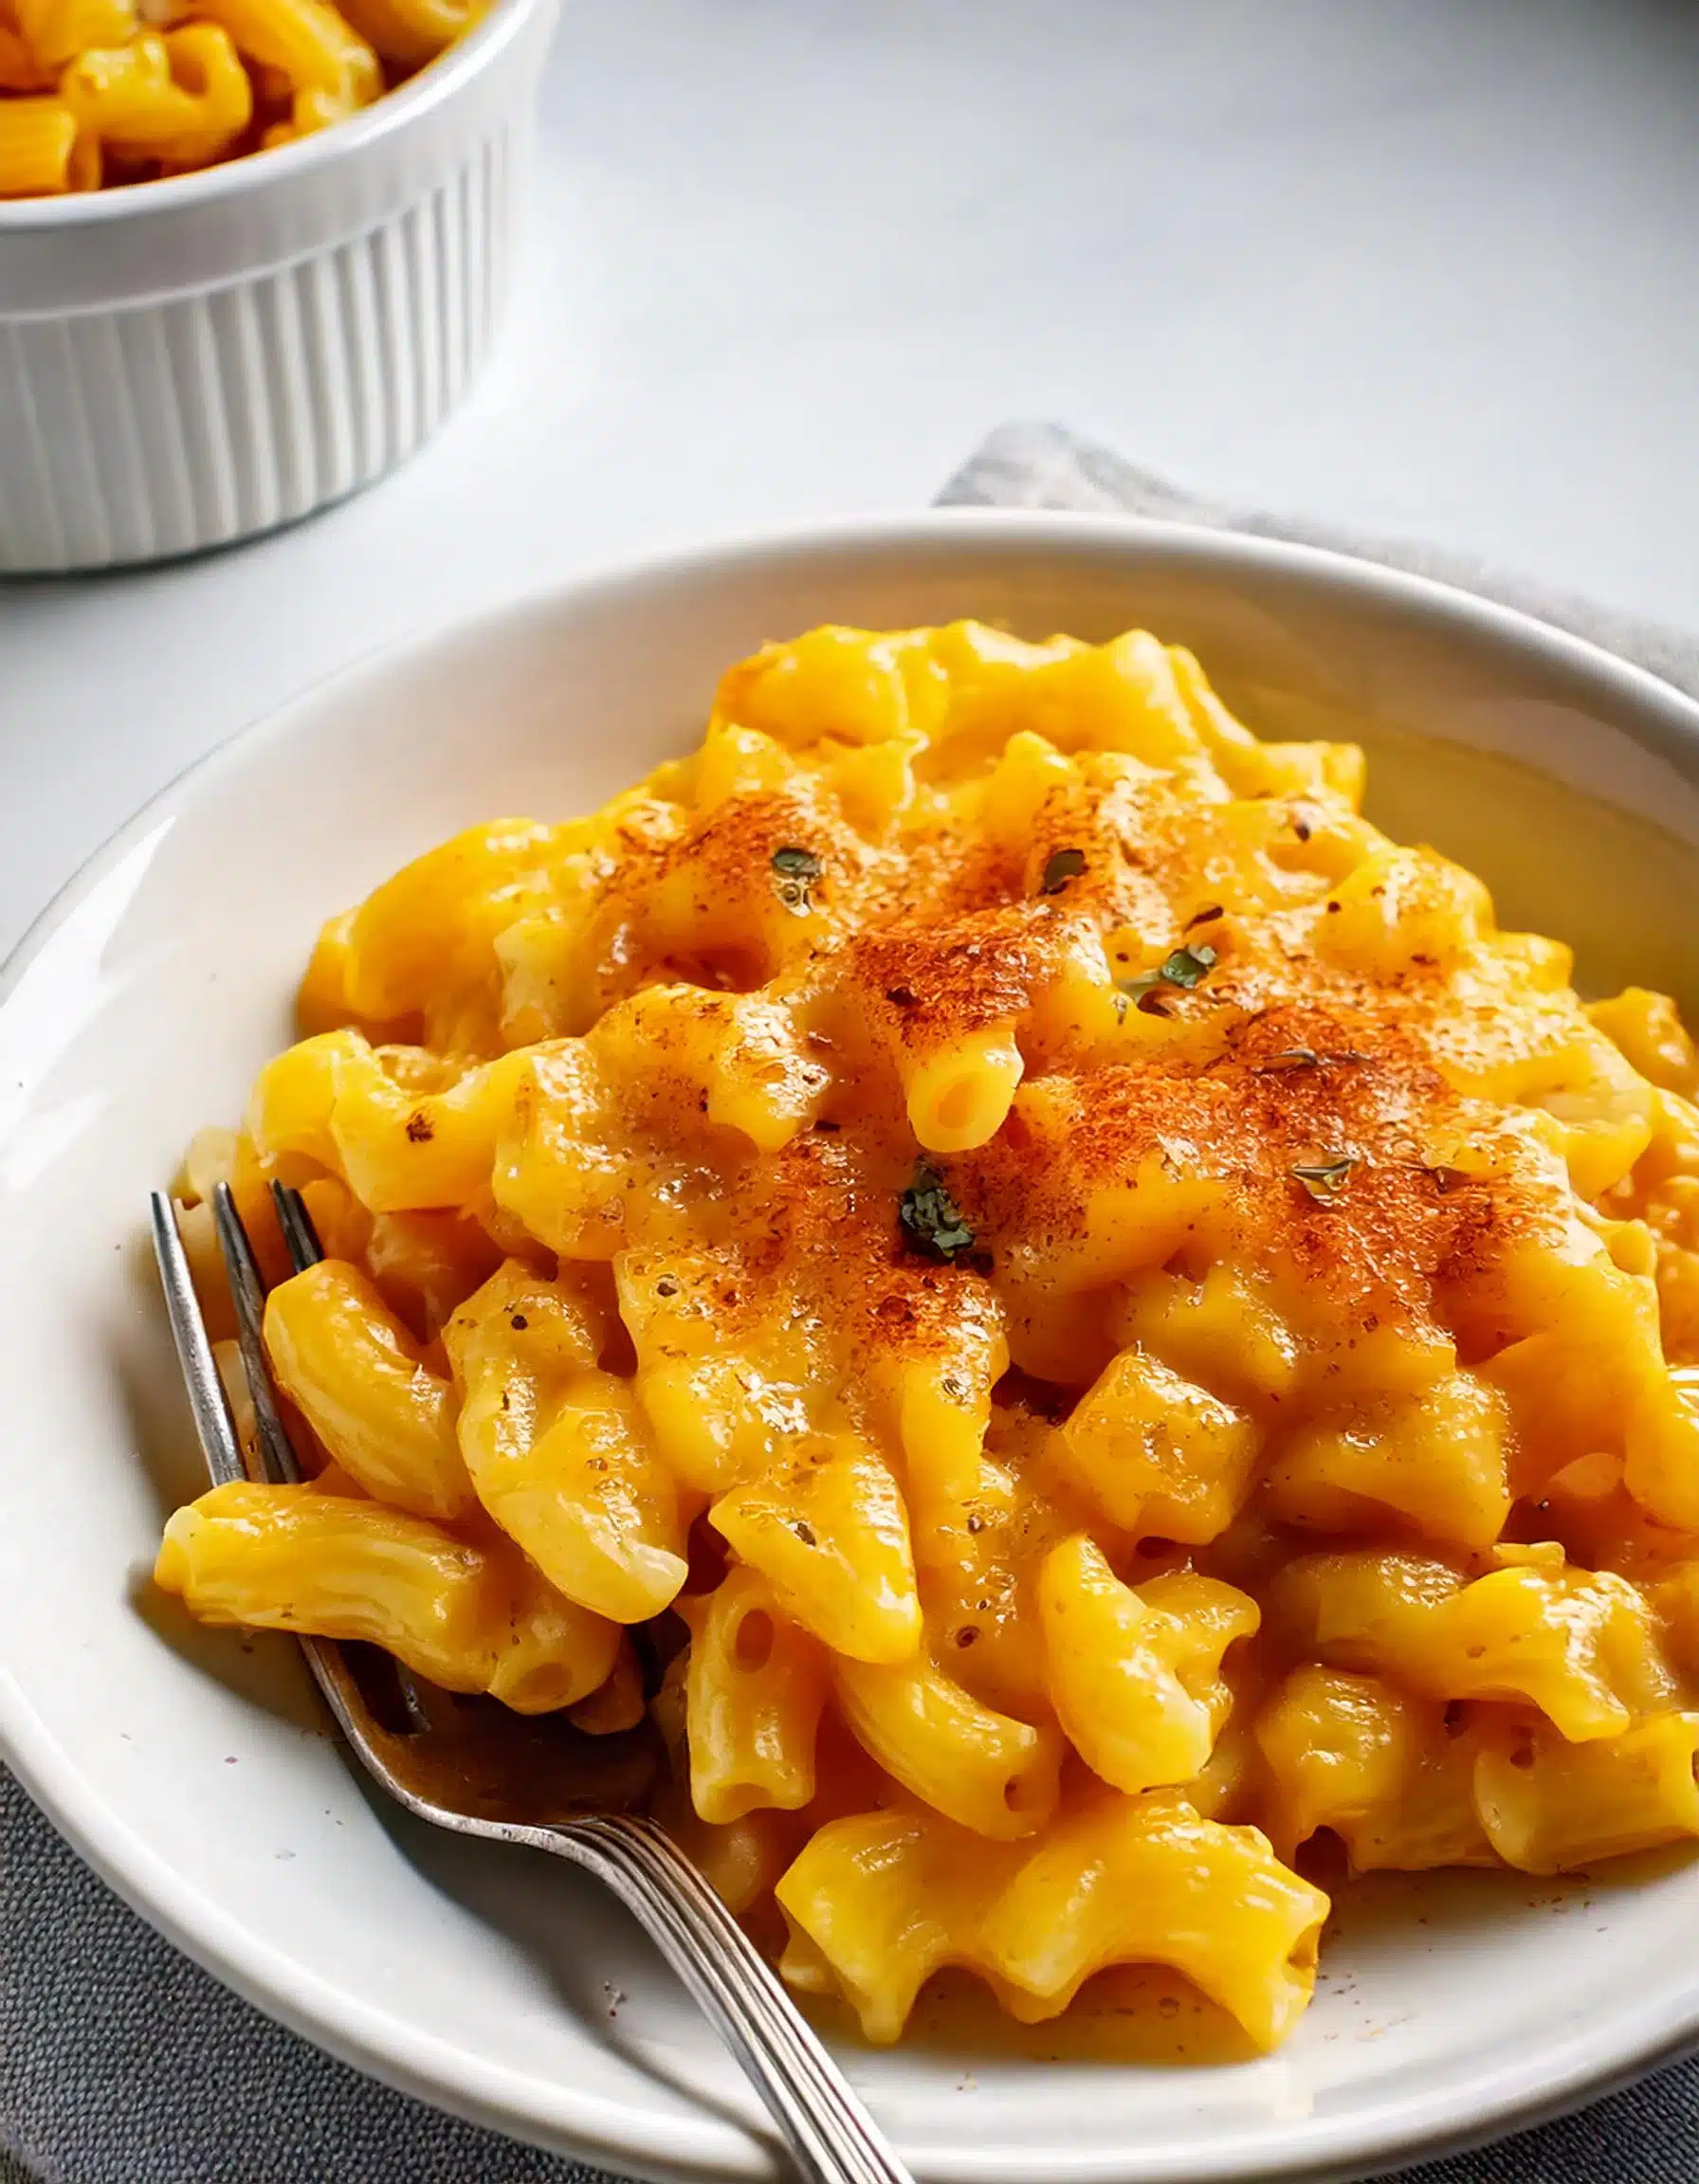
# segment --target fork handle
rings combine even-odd
[[[686,1985],[764,2102],[810,2184],[913,2184],[913,2179],[769,1966],[703,1876],[656,1824],[633,1815],[608,1815],[523,1831],[526,1840],[594,1870],[626,1903]]]

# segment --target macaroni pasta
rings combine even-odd
[[[0,0],[0,198],[60,194],[180,173],[292,140],[348,118],[435,57],[475,22],[484,0],[360,0],[345,9],[325,0]]]
[[[207,1196],[228,1177],[271,1279],[265,1341],[300,1429],[309,1483],[221,1485],[170,1520],[156,1576],[204,1619],[376,1640],[434,1682],[609,1735],[651,1713],[674,1762],[661,1809],[739,1911],[783,1915],[785,1975],[893,2040],[934,1973],[967,1968],[1019,2019],[1054,2016],[1105,1967],[1156,1963],[1188,1978],[1264,2047],[1280,2040],[1308,2000],[1327,1898],[1306,1874],[1324,1832],[1359,1869],[1500,1865],[1544,1874],[1699,1834],[1699,1063],[1670,1002],[1635,990],[1584,1009],[1557,943],[1502,931],[1476,879],[1366,823],[1355,749],[1257,740],[1226,711],[1191,656],[1144,636],[1029,645],[975,625],[882,635],[831,628],[766,649],[724,678],[702,746],[585,820],[496,820],[427,853],[322,931],[301,991],[302,1038],[261,1073],[244,1130],[197,1138],[179,1187],[184,1237],[223,1337]],[[272,0],[210,0],[200,35],[310,82],[297,49],[320,0],[288,0],[288,36],[247,27]],[[273,1177],[301,1189],[329,1256],[291,1279],[266,1195]],[[171,41],[144,38],[127,65],[210,99],[217,44],[190,85]],[[89,124],[121,109],[126,71],[82,69]],[[401,49],[400,0],[369,17]]]

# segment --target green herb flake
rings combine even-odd
[[[1315,1202],[1325,1205],[1335,1202],[1342,1193],[1356,1164],[1352,1156],[1341,1156],[1326,1161],[1295,1164],[1289,1172]]]
[[[902,1230],[911,1249],[948,1264],[975,1246],[976,1237],[938,1174],[923,1159],[917,1163],[912,1182],[903,1194],[899,1209]]]
[[[1156,997],[1164,985],[1185,990],[1195,989],[1217,960],[1217,952],[1207,943],[1177,949],[1155,970],[1117,982],[1120,992],[1147,1013],[1161,1014],[1167,1013]]]
[[[1196,987],[1217,960],[1216,951],[1205,942],[1194,947],[1182,947],[1175,951],[1160,967],[1160,976],[1166,982],[1188,990]]]
[[[1053,852],[1045,865],[1040,891],[1045,896],[1054,895],[1064,891],[1067,882],[1083,874],[1087,868],[1084,851],[1074,847],[1066,847]]]
[[[794,915],[806,916],[813,907],[811,885],[822,876],[822,864],[814,853],[803,847],[788,846],[775,849],[770,864],[776,877],[776,890],[782,904]]]

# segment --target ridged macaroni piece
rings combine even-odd
[[[288,116],[266,132],[273,142],[306,134],[343,118],[380,96],[385,86],[378,57],[328,0],[192,0],[197,14],[223,27],[243,56],[253,66],[274,72],[290,102]]]
[[[51,74],[38,64],[18,23],[9,0],[0,0],[0,93],[37,93],[52,82]]]
[[[449,1521],[468,1514],[476,1503],[456,1434],[458,1406],[447,1376],[434,1374],[369,1276],[345,1262],[328,1259],[272,1291],[266,1302],[265,1344],[277,1384],[295,1402],[325,1450],[370,1496],[415,1514]]]
[[[1060,1724],[1082,1757],[1102,1778],[1127,1793],[1193,1781],[1207,1767],[1219,1731],[1232,1711],[1233,1694],[1220,1670],[1227,1648],[1257,1631],[1261,1612],[1252,1598],[1221,1581],[1183,1572],[1158,1576],[1136,1588],[1118,1579],[1099,1546],[1082,1535],[1051,1550],[1040,1574],[1037,1597],[1051,1698]]]
[[[1056,1808],[1062,1739],[1048,1723],[1035,1726],[995,1711],[952,1679],[924,1651],[901,1664],[874,1665],[841,1657],[836,1665],[835,1691],[844,1720],[859,1742],[890,1776],[936,1811],[978,1834],[997,1840],[1024,1837],[1041,1829]]]
[[[177,170],[202,166],[227,155],[253,117],[252,85],[228,32],[213,23],[193,23],[162,34],[147,33],[118,48],[86,50],[64,68],[60,92],[83,132],[122,157],[157,159]]]
[[[1399,1554],[1348,1553],[1304,1558],[1288,1565],[1272,1587],[1273,1608],[1287,1644],[1334,1665],[1390,1677],[1411,1690],[1442,1699],[1486,1699],[1523,1702],[1541,1711],[1564,1737],[1576,1742],[1619,1736],[1635,1719],[1677,1702],[1677,1684],[1663,1652],[1652,1605],[1633,1582],[1613,1574],[1577,1571],[1555,1546],[1545,1555],[1468,1579],[1446,1564]]]
[[[340,12],[388,65],[408,69],[420,66],[466,33],[484,10],[481,0],[345,0]]]
[[[1491,1865],[1495,1856],[1474,1799],[1474,1770],[1479,1742],[1457,1711],[1379,1680],[1307,1664],[1292,1670],[1257,1711],[1253,1733],[1268,1784],[1262,1810],[1271,1839],[1282,1856],[1290,1859],[1319,1829],[1327,1829],[1343,1843],[1355,1871]]]
[[[9,0],[9,11],[38,70],[50,77],[89,48],[104,51],[124,46],[142,27],[134,0]]]
[[[295,140],[353,115],[434,58],[466,31],[484,11],[484,0],[360,0],[344,9],[326,0],[0,0],[0,197],[45,195],[164,178]]]
[[[653,1435],[628,1380],[595,1363],[599,1319],[594,1303],[569,1283],[539,1279],[516,1263],[504,1266],[454,1314],[445,1336],[463,1395],[458,1426],[461,1451],[479,1502],[550,1580],[573,1598],[622,1624],[638,1623],[668,1607],[685,1576],[685,1499],[655,1451]]]
[[[252,1625],[384,1646],[413,1670],[450,1691],[490,1693],[522,1713],[552,1711],[584,1698],[602,1684],[614,1665],[619,1629],[559,1595],[504,1538],[475,1541],[375,1502],[314,1488],[236,1483],[216,1487],[174,1516],[166,1529],[155,1575],[206,1623]]]
[[[1529,1872],[1553,1873],[1615,1855],[1677,1843],[1699,1832],[1699,1787],[1695,1781],[1699,1713],[1663,1709],[1645,1716],[1615,1739],[1572,1743],[1544,1723],[1507,1709],[1450,1708],[1374,1680],[1309,1665],[1292,1672],[1258,1717],[1255,1733],[1270,1784],[1268,1811],[1273,1840],[1288,1857],[1319,1829],[1327,1828],[1344,1843],[1355,1870],[1490,1865],[1498,1860]]]
[[[82,129],[73,109],[63,98],[44,96],[0,99],[0,198],[63,194],[98,188],[100,180],[100,142]],[[9,64],[21,74],[29,64],[13,48]],[[6,52],[0,50],[0,63],[8,60]]]
[[[738,1566],[711,1593],[685,1601],[682,1608],[690,1631],[686,1677],[687,1756],[691,1800],[700,1818],[716,1825],[734,1822],[761,1808],[793,1812],[810,1804],[815,1793],[815,1750],[819,1720],[829,1691],[828,1657],[817,1642],[781,1613],[772,1589],[755,1570]]]
[[[965,1966],[983,1975],[1016,2017],[1032,2023],[1061,2013],[1091,1974],[1118,1961],[1154,1962],[1184,1972],[1264,2047],[1276,2044],[1308,2001],[1327,1898],[1280,1865],[1258,1830],[1205,1821],[1178,1798],[1104,1796],[1058,1817],[1039,1844],[991,1845],[926,1811],[900,1807],[828,1823],[789,1868],[776,1891],[794,1938],[783,1967],[804,1990],[841,1991],[856,2010],[869,2040],[896,2040],[925,1979],[945,1967]]]
[[[473,825],[325,925],[301,992],[301,1040],[263,1070],[242,1130],[201,1134],[179,1182],[182,1233],[229,1366],[209,1194],[228,1180],[271,1283],[265,1340],[315,1485],[222,1488],[172,1520],[158,1574],[207,1618],[379,1639],[423,1674],[617,1736],[649,1705],[674,1762],[658,1808],[740,1911],[788,1930],[786,1975],[893,2039],[935,1970],[969,1968],[1019,2017],[1053,2015],[1099,1968],[1150,1960],[1191,1979],[1266,2047],[1306,2004],[1326,1900],[1298,1869],[1326,1833],[1360,1869],[1465,1865],[1550,1873],[1699,1833],[1699,1059],[1669,1001],[1636,990],[1583,1008],[1559,943],[1500,931],[1477,879],[1363,820],[1361,755],[1342,745],[1259,741],[1225,709],[1191,656],[1145,634],[1035,645],[970,624],[887,634],[830,628],[764,650],[725,676],[701,745],[588,818]],[[292,1278],[267,1195],[274,1178],[301,1189],[328,1256]],[[386,0],[357,21],[389,58],[438,2]],[[309,80],[296,46],[273,44],[265,65]]]

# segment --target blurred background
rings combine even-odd
[[[504,337],[469,403],[404,470],[337,509],[249,546],[140,573],[0,586],[0,946],[7,946],[80,858],[172,774],[246,721],[371,647],[617,555],[776,520],[926,501],[989,428],[1011,417],[1050,417],[1219,499],[1464,547],[1605,602],[1699,626],[1699,7],[1675,0],[566,0],[547,76],[528,245]]]

